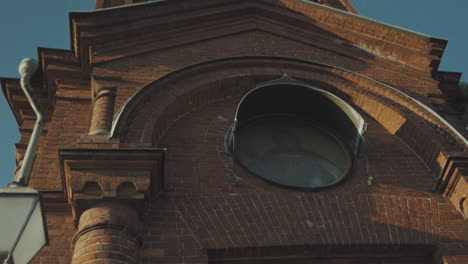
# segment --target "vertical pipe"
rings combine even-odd
[[[15,179],[12,185],[20,185],[27,186],[29,182],[32,167],[36,153],[38,145],[38,141],[44,125],[44,116],[41,107],[34,95],[31,87],[30,80],[33,75],[37,70],[38,64],[34,59],[27,58],[22,60],[19,66],[19,72],[21,76],[21,87],[30,104],[36,115],[36,120],[23,160],[20,170]]]

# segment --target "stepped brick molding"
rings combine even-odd
[[[140,209],[144,206],[144,202],[149,199],[152,194],[156,195],[161,189],[162,185],[162,172],[164,150],[156,149],[64,149],[60,151],[60,156],[64,182],[69,205],[70,204],[75,221],[78,220],[82,212],[98,203],[102,201],[113,200],[125,202],[131,204]]]
[[[444,196],[448,197],[457,210],[468,220],[468,157],[464,156],[447,156],[441,155],[441,159],[445,159],[445,165],[443,170],[441,173],[437,188],[439,192],[444,194]]]

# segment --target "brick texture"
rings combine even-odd
[[[33,260],[32,263],[44,263],[53,264],[70,263],[73,251],[71,249],[73,237],[76,231],[73,220],[73,218],[66,207],[56,208],[55,209],[48,207],[46,208],[47,214],[47,221],[49,242],[48,246],[43,249]]]
[[[237,186],[230,173],[223,145],[223,140],[239,98],[215,103],[180,118],[166,133],[159,144],[168,148],[168,165],[165,196],[155,201],[146,218],[163,221],[156,226],[149,225],[144,240],[143,257],[144,263],[165,262],[204,261],[195,257],[204,257],[203,248],[214,249],[252,248],[273,246],[314,245],[348,246],[355,244],[362,244],[396,248],[412,245],[439,245],[442,255],[463,255],[468,228],[465,221],[442,197],[428,193],[434,180],[416,155],[375,121],[368,117],[369,129],[367,136],[369,171],[367,175],[357,168],[344,183],[320,193],[300,192],[274,186],[237,168],[241,181]],[[371,187],[367,183],[367,176],[371,176],[375,179]],[[157,244],[157,256],[150,254]],[[434,250],[430,256],[438,258]]]
[[[89,209],[82,214],[79,222],[78,232],[75,236],[73,258],[71,263],[139,263],[139,252],[138,227],[139,221],[135,211],[128,206],[118,205],[114,203],[102,203]]]
[[[41,70],[32,82],[47,116],[32,174],[31,186],[44,193],[50,242],[31,263],[373,263],[466,263],[468,256],[468,226],[466,221],[468,165],[465,140],[434,113],[446,118],[462,132],[463,125],[457,117],[442,112],[454,98],[459,74],[439,72],[438,67],[447,41],[397,29],[306,1],[280,0],[255,0],[155,1],[99,0],[96,8],[141,3],[132,6],[71,14],[72,50],[39,49]],[[232,167],[224,148],[224,137],[233,121],[236,107],[243,96],[258,84],[279,78],[283,73],[332,93],[351,104],[368,122],[365,152],[346,179],[336,186],[318,191],[297,190],[279,187],[254,176],[237,164]],[[1,85],[20,127],[21,139],[17,146],[17,160],[20,167],[34,121],[34,116],[19,88],[19,80],[2,78]],[[347,0],[313,1],[354,13]],[[241,180],[234,182],[233,168]]]
[[[105,135],[110,133],[111,125],[113,114],[115,98],[115,91],[112,89],[104,89],[99,92],[96,96],[93,107],[91,119],[90,130],[89,134],[94,135],[103,134]]]

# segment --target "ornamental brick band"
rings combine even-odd
[[[82,213],[103,201],[117,201],[123,203],[129,204],[138,210],[144,207],[147,200],[152,194],[156,194],[160,191],[162,182],[161,173],[164,151],[160,149],[68,149],[60,151],[61,164],[68,202],[71,208],[76,223]]]

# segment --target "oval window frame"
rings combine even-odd
[[[228,131],[225,137],[225,149],[231,157],[233,167],[234,161],[243,167],[251,174],[271,183],[286,187],[312,190],[326,188],[337,184],[347,177],[358,154],[362,138],[367,128],[367,124],[359,113],[355,109],[342,99],[335,95],[327,91],[314,86],[292,78],[285,74],[279,79],[259,84],[253,89],[243,96],[237,107],[233,124]],[[333,111],[341,115],[341,124],[347,128],[337,130],[347,130],[342,133],[336,133],[337,129],[324,125],[317,121],[317,127],[331,135],[348,150],[351,156],[351,165],[347,171],[337,180],[329,184],[318,186],[292,186],[287,184],[276,182],[267,176],[258,174],[250,169],[246,165],[238,156],[236,152],[236,135],[243,125],[247,122],[249,115],[258,115],[269,113],[268,111],[276,111],[276,107],[280,105],[283,98],[279,98],[277,94],[268,98],[278,97],[276,101],[269,106],[270,110],[266,109],[264,113],[253,108],[243,112],[243,108],[248,100],[256,93],[260,95],[252,101],[267,98],[268,92],[276,90],[281,92],[286,98],[291,94],[294,99],[294,93],[301,89],[303,93],[315,93],[314,97],[309,97],[309,99],[317,97],[317,93],[324,98],[318,99],[335,108]],[[295,107],[293,102],[289,102],[291,108],[298,108],[292,112],[298,119],[302,118],[299,112],[300,107]],[[290,111],[282,105],[283,109],[278,111]],[[305,98],[301,105],[304,105],[308,102]],[[303,114],[310,114],[309,110],[305,110]],[[298,101],[301,101],[299,94]],[[267,96],[261,95],[262,92]],[[344,133],[345,139],[342,138]],[[233,172],[236,179],[235,172]]]

